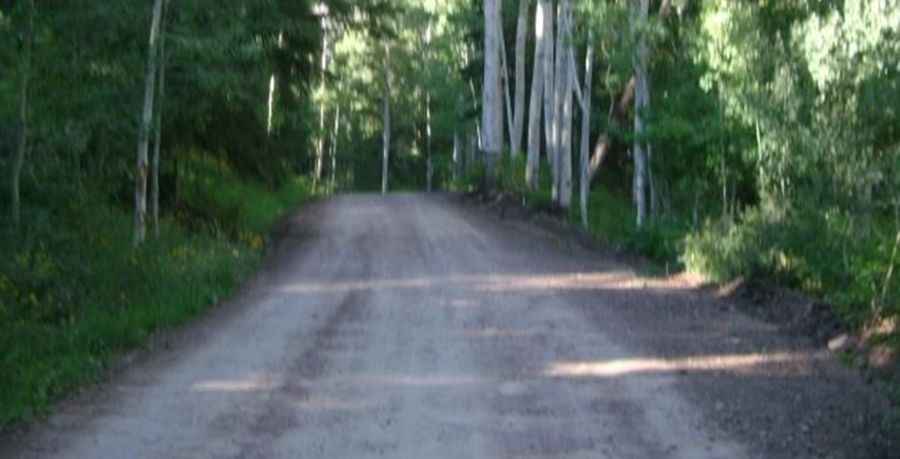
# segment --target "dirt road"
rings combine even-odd
[[[628,266],[594,253],[574,250],[527,224],[505,222],[462,206],[449,196],[401,195],[350,195],[312,205],[289,221],[263,274],[236,299],[186,331],[166,349],[132,365],[94,395],[67,403],[45,424],[0,452],[11,457],[133,458],[613,458],[874,457],[877,453],[870,432],[880,400],[830,359],[765,324],[750,319],[679,280],[640,279]]]

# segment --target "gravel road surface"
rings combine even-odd
[[[746,317],[683,279],[640,278],[626,263],[574,246],[527,223],[505,221],[464,205],[451,195],[347,195],[313,204],[286,221],[262,273],[236,297],[196,324],[174,333],[170,343],[134,362],[102,386],[65,403],[48,421],[0,447],[0,456],[66,458],[717,458],[889,457],[871,434],[881,400],[828,356],[768,325]]]

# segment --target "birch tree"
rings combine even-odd
[[[328,63],[329,43],[327,23],[328,10],[327,6],[321,5],[317,9],[322,15],[321,21],[322,29],[322,46],[320,58],[320,84],[319,95],[320,99],[319,108],[319,125],[318,138],[316,146],[316,157],[314,175],[314,181],[317,185],[322,178],[324,161],[326,110],[325,96],[326,86],[326,75]]]
[[[594,51],[593,35],[589,33],[585,60],[584,83],[578,98],[581,110],[580,155],[580,195],[581,217],[582,223],[585,229],[589,227],[588,210],[590,187],[592,178],[590,152],[590,131],[592,86]],[[572,53],[570,63],[573,70],[573,77],[576,75],[574,53]]]
[[[34,40],[35,4],[34,0],[27,0],[25,4],[26,12],[25,27],[23,33],[23,45],[21,57],[18,94],[18,136],[12,169],[11,186],[11,214],[13,227],[18,228],[21,223],[21,197],[20,184],[22,171],[28,146],[29,126],[29,92],[32,74],[33,47]]]
[[[544,7],[544,34],[545,46],[543,56],[544,99],[544,131],[547,158],[550,164],[553,181],[553,189],[556,193],[556,179],[557,175],[556,157],[557,153],[554,140],[554,127],[556,122],[555,113],[555,69],[554,65],[555,49],[554,20],[556,14],[552,0],[540,0]]]
[[[511,154],[516,157],[521,151],[521,145],[523,134],[525,118],[526,74],[526,51],[528,31],[528,17],[530,0],[519,0],[519,9],[517,27],[515,50],[515,89],[513,123],[513,127],[511,135]]]
[[[383,125],[382,168],[382,194],[387,194],[389,187],[389,166],[391,138],[391,112],[390,101],[392,84],[390,63],[391,55],[389,45],[385,45],[385,56],[383,82],[382,121]]]
[[[150,211],[155,237],[160,238],[160,175],[163,109],[165,98],[166,70],[167,65],[166,44],[166,19],[169,7],[169,0],[164,0],[162,22],[160,28],[159,61],[158,92],[157,96],[158,102],[156,112],[154,150],[152,158],[152,168],[151,191]]]
[[[487,165],[486,176],[486,186],[488,191],[492,190],[494,182],[494,163],[499,155],[502,147],[503,126],[502,103],[500,94],[501,88],[500,55],[501,40],[498,35],[501,16],[501,0],[486,0],[484,6],[485,29],[484,50],[484,70],[482,92],[482,125],[483,149]]]
[[[528,141],[528,154],[526,168],[526,183],[530,189],[535,190],[538,185],[540,163],[541,139],[542,99],[545,93],[545,82],[544,73],[547,48],[552,39],[548,40],[548,36],[552,35],[552,30],[547,29],[553,25],[548,20],[550,0],[539,0],[536,7],[535,18],[535,50],[529,112]]]
[[[571,39],[570,28],[572,9],[571,0],[560,0],[557,9],[557,34],[556,38],[553,125],[551,141],[552,147],[556,157],[555,161],[553,198],[554,202],[563,208],[568,208],[571,202],[572,184],[571,142],[573,82],[570,61]]]
[[[137,153],[137,162],[135,174],[135,217],[134,242],[136,246],[142,244],[146,238],[147,192],[148,182],[148,160],[149,140],[153,119],[158,61],[160,57],[158,48],[159,44],[159,34],[164,0],[155,0],[153,5],[145,79],[144,102],[139,134]]]
[[[644,117],[650,103],[650,86],[647,67],[648,63],[648,48],[646,36],[641,29],[647,22],[649,11],[649,0],[637,0],[634,4],[633,22],[632,27],[638,38],[633,60],[635,76],[634,125],[634,133],[635,139],[633,147],[634,165],[633,188],[633,196],[636,212],[636,223],[638,228],[644,227],[647,216],[647,197],[648,157],[647,157],[649,146],[645,138],[645,121]]]
[[[433,175],[434,171],[432,151],[432,108],[431,89],[426,89],[425,103],[426,125],[426,191],[430,193],[433,189]],[[425,41],[425,51],[427,56],[430,57],[431,52],[432,26],[430,21],[426,28]],[[430,59],[425,61],[430,63]]]

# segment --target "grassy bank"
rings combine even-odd
[[[178,177],[179,199],[177,210],[164,218],[160,237],[135,250],[132,246],[132,216],[128,208],[105,201],[99,194],[88,193],[69,200],[62,206],[40,208],[20,231],[2,236],[0,247],[5,255],[0,262],[0,427],[27,420],[46,412],[51,403],[78,387],[95,380],[110,361],[124,351],[141,345],[153,331],[185,322],[228,295],[257,267],[269,228],[283,214],[311,197],[309,183],[297,179],[276,190],[239,178],[216,164],[196,162]]]

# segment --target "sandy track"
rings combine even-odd
[[[170,350],[133,366],[104,387],[104,395],[66,404],[55,417],[0,453],[12,457],[135,458],[630,458],[873,457],[873,441],[865,436],[880,400],[826,357],[676,281],[641,280],[628,267],[592,253],[576,254],[521,224],[503,223],[463,207],[446,196],[404,195],[350,195],[315,204],[290,220],[263,275],[238,298]]]

